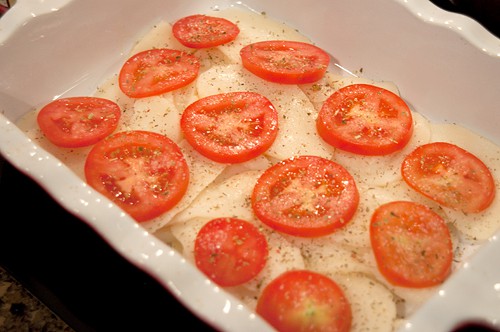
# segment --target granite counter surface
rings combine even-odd
[[[61,331],[70,332],[74,331],[70,327],[42,303],[30,293],[4,269],[0,266],[0,331],[5,332],[25,332],[57,332]]]

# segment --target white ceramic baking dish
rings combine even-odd
[[[318,45],[332,54],[338,65],[353,71],[361,71],[365,77],[396,82],[410,105],[433,121],[458,123],[500,145],[498,93],[500,86],[500,40],[489,33],[476,22],[464,16],[446,12],[425,0],[365,0],[304,2],[300,0],[275,1],[253,0],[241,1],[221,0],[192,1],[180,0],[151,0],[144,2],[133,0],[18,0],[16,4],[0,21],[0,153],[12,164],[37,182],[65,208],[85,221],[121,255],[154,277],[197,315],[218,329],[230,331],[262,331],[270,329],[268,325],[233,298],[211,283],[179,254],[147,232],[115,206],[85,184],[64,165],[25,136],[14,123],[27,113],[56,97],[92,94],[97,85],[117,70],[126,58],[132,44],[160,20],[171,21],[182,16],[234,5],[247,6],[298,28]],[[440,291],[410,319],[402,329],[408,331],[448,331],[461,321],[479,318],[500,327],[500,239],[498,235],[492,237],[468,262],[445,283]]]

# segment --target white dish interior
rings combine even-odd
[[[28,139],[14,124],[23,115],[58,97],[92,94],[99,83],[117,71],[126,58],[131,46],[156,22],[163,20],[171,21],[186,15],[234,5],[245,5],[295,27],[332,55],[338,64],[365,77],[396,82],[408,102],[413,108],[433,121],[460,124],[500,145],[500,113],[497,109],[497,96],[500,83],[500,40],[489,33],[477,23],[461,15],[444,12],[426,0],[385,0],[337,2],[326,1],[310,6],[298,0],[283,2],[214,0],[198,2],[152,0],[142,7],[134,0],[107,1],[89,0],[19,1],[0,21],[0,151],[5,158],[40,184],[65,208],[79,216],[106,239],[113,248],[127,259],[156,278],[182,302],[207,322],[222,330],[249,331],[270,329],[266,323],[210,282],[180,255],[145,231],[130,218],[72,174],[67,167]],[[466,319],[482,319],[500,327],[500,268],[495,263],[500,261],[500,234],[492,237],[480,251],[444,284],[442,288],[403,328],[408,331],[447,331]]]

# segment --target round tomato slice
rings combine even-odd
[[[398,286],[418,288],[434,286],[443,282],[448,276],[451,270],[453,256],[451,236],[444,220],[437,214],[424,205],[408,201],[397,201],[384,204],[376,209],[371,219],[370,228],[370,235],[371,243],[378,267],[383,276],[391,283]]]
[[[158,95],[183,87],[194,81],[198,75],[200,64],[199,60],[193,55],[178,50],[166,49],[150,49],[136,54],[129,58],[122,67],[119,74],[119,86],[123,93],[132,98],[140,98]]]
[[[224,287],[235,286],[245,283],[255,277],[264,267],[266,263],[268,255],[268,247],[266,238],[254,225],[246,221],[235,218],[218,218],[210,221],[201,228],[196,237],[194,253],[196,266],[212,280],[220,286]]]
[[[184,111],[181,120],[181,128],[186,139],[194,149],[206,157],[217,162],[226,163],[237,163],[247,161],[258,156],[264,152],[273,144],[278,132],[278,119],[277,112],[271,102],[265,97],[259,94],[251,92],[234,92],[209,96],[201,99],[188,106]]]
[[[87,157],[85,164],[85,174],[88,184],[115,203],[139,222],[146,221],[158,216],[170,209],[181,200],[187,189],[189,181],[189,171],[188,166],[180,149],[174,142],[167,137],[156,133],[144,131],[128,131],[114,134],[94,145]]]
[[[215,47],[230,42],[236,38],[240,31],[237,25],[227,19],[199,14],[185,17],[180,19],[173,24],[172,31],[175,38],[182,44],[188,47],[197,49]]]
[[[444,206],[467,213],[473,213],[482,211],[489,207],[495,196],[495,181],[487,166],[473,154],[453,144],[442,142],[435,142],[419,146],[404,159],[401,170],[403,178],[408,185],[418,192]]]
[[[121,115],[121,109],[115,102],[106,99],[94,97],[70,97],[53,101],[41,108],[37,116],[38,126],[49,141],[60,147],[69,148],[77,148],[91,145],[96,143],[112,133],[116,128]]]
[[[386,155],[402,149],[409,141],[413,132],[413,120],[411,111],[405,102],[397,95],[385,89],[367,84],[354,84],[342,88],[333,93],[325,102],[319,112],[316,125],[319,134],[328,144],[343,150],[362,155]]]
[[[256,308],[256,312],[279,331],[326,331],[345,332],[350,331],[352,320],[352,312],[350,304],[342,289],[338,286],[336,282],[326,276],[315,272],[304,270],[292,270],[281,274],[266,286],[258,300]]]
[[[354,180],[350,173],[342,166],[332,161],[316,156],[299,156],[282,161],[272,166],[265,171],[258,180],[254,188],[251,199],[254,212],[261,221],[276,230],[287,234],[304,237],[315,237],[329,234],[348,223],[356,211],[359,203],[359,194]]]
[[[330,61],[330,56],[320,48],[308,43],[294,41],[276,40],[274,41],[263,41],[247,45],[240,50],[240,54],[243,66],[248,70],[257,76],[271,82],[287,84],[301,84],[314,82],[322,78],[326,71]]]

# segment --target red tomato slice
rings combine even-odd
[[[170,209],[180,201],[187,189],[189,181],[189,171],[188,166],[180,149],[174,142],[167,137],[156,133],[144,131],[129,131],[114,134],[94,145],[87,157],[85,165],[85,174],[88,184],[115,203],[139,222],[146,221],[158,216]]]
[[[183,113],[181,120],[181,128],[187,141],[200,153],[211,160],[223,163],[237,163],[247,161],[258,156],[264,152],[273,144],[278,132],[278,119],[277,112],[271,102],[265,97],[259,94],[251,92],[234,92],[209,96],[201,99],[188,106]]]
[[[477,157],[465,150],[453,144],[441,142],[435,142],[418,147],[404,159],[401,170],[403,178],[408,185],[421,194],[447,207],[467,213],[484,211],[491,204],[495,196],[495,181],[488,167]]]
[[[230,42],[236,38],[240,31],[237,25],[227,19],[198,14],[182,18],[175,22],[172,27],[172,31],[175,38],[182,44],[188,47],[197,49],[215,47]]]
[[[344,293],[334,280],[318,273],[304,270],[292,270],[282,274],[269,283],[264,289],[257,303],[256,312],[279,331],[325,331],[346,332],[350,330],[352,321],[352,312],[350,304]]]
[[[39,112],[37,117],[37,121],[40,128],[49,141],[60,147],[69,148],[74,148],[88,146],[96,143],[112,133],[116,128],[121,115],[121,109],[117,104],[110,100],[94,97],[70,97],[53,101],[43,107]]]
[[[315,82],[324,76],[330,61],[330,56],[323,50],[311,44],[302,42],[279,40],[274,41],[266,41],[258,42],[248,45],[241,49],[240,54],[243,66],[248,70],[257,76],[272,82],[287,84],[302,84]]]
[[[218,218],[210,221],[202,227],[196,237],[194,253],[196,266],[211,279],[220,286],[226,287],[240,285],[254,278],[264,267],[266,263],[268,255],[268,247],[266,238],[254,225],[246,221],[235,218]]]
[[[320,136],[329,144],[340,149],[362,155],[386,155],[402,149],[409,141],[413,132],[413,121],[411,111],[405,102],[397,95],[385,89],[365,84],[354,84],[342,88],[333,93],[324,103],[318,115],[317,122],[317,129]]]
[[[418,288],[434,286],[443,282],[448,276],[451,270],[453,255],[451,237],[447,225],[441,217],[426,206],[412,202],[398,201],[385,204],[376,209],[371,219],[370,228],[370,236],[372,248],[380,271],[389,282],[398,286]]]
[[[265,171],[258,180],[254,188],[251,199],[254,212],[261,221],[278,231],[292,235],[306,237],[314,237],[326,235],[347,224],[351,219],[357,209],[359,201],[359,194],[354,180],[349,172],[340,165],[332,161],[316,156],[300,156],[282,161],[274,165]]]
[[[132,98],[140,98],[158,95],[183,87],[194,81],[198,74],[200,66],[199,60],[193,55],[178,50],[166,49],[150,49],[136,54],[129,58],[122,67],[119,74],[119,86],[123,93]]]

